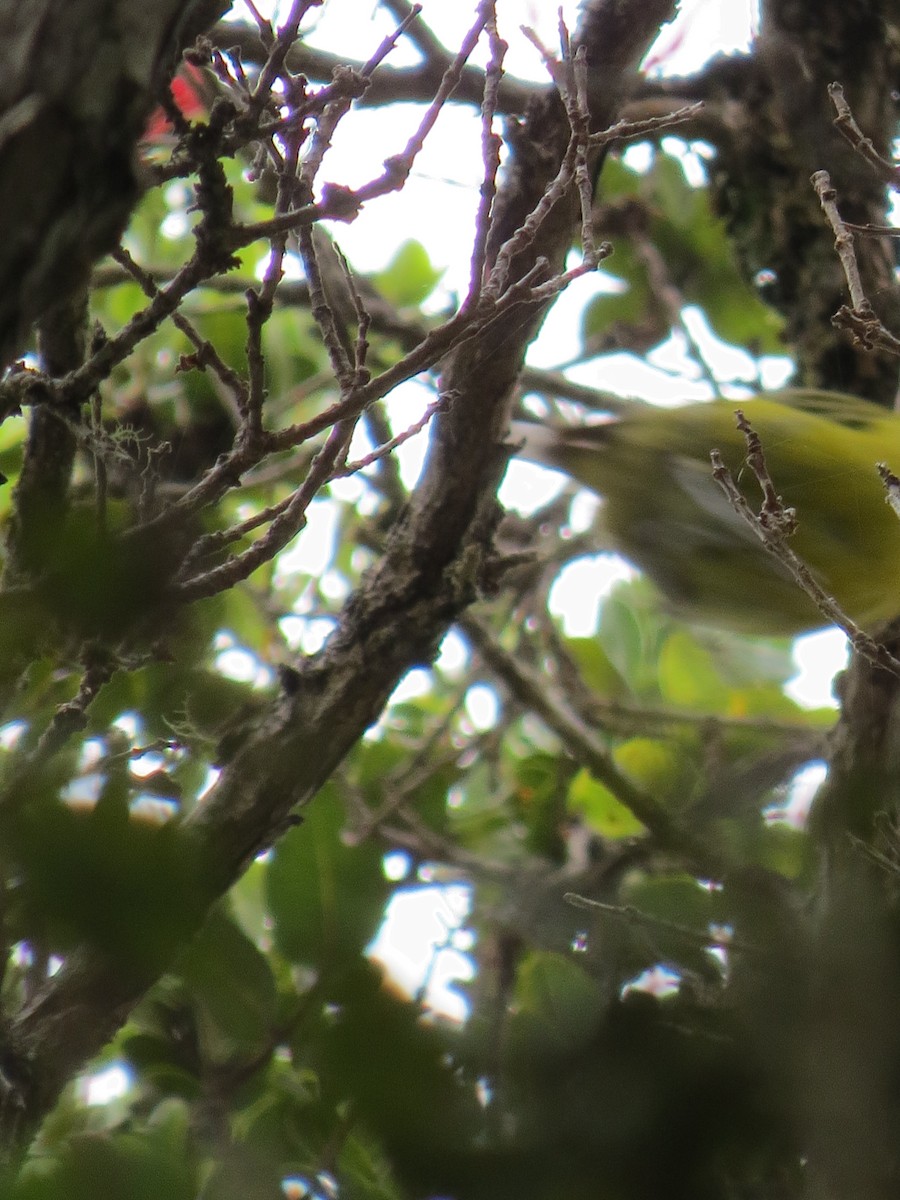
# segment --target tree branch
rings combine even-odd
[[[501,445],[513,391],[526,351],[551,294],[542,283],[533,291],[526,279],[552,280],[562,266],[571,240],[573,201],[569,198],[557,205],[512,263],[513,296],[505,295],[466,344],[452,353],[444,368],[441,392],[454,396],[452,406],[432,424],[432,440],[425,471],[404,518],[396,526],[383,555],[348,602],[326,648],[301,666],[289,692],[279,699],[226,766],[214,788],[183,823],[186,849],[203,867],[197,884],[207,905],[224,892],[253,858],[292,824],[295,809],[308,803],[366,729],[376,720],[397,683],[412,666],[431,661],[448,626],[475,597],[488,555],[497,510],[493,494],[505,467],[506,451]],[[65,1082],[104,1044],[153,980],[129,977],[94,951],[74,955],[11,1024],[4,1069],[20,1083],[16,1141],[21,1142],[52,1106]],[[597,120],[609,121],[622,90],[622,74],[640,59],[662,20],[672,15],[675,0],[613,0],[593,6],[588,32],[602,47],[613,33],[623,45],[603,62],[608,95]],[[517,149],[529,144],[542,168],[529,189],[530,205],[524,211],[513,194],[520,184],[520,170],[511,170],[497,200],[505,198],[503,229],[514,233],[555,177],[566,152],[568,136],[565,112],[559,102],[537,106],[517,138]],[[590,42],[587,58],[602,53]]]

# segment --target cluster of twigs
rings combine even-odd
[[[656,133],[689,117],[694,108],[592,131],[585,52],[572,50],[563,29],[563,56],[553,75],[562,100],[563,153],[540,185],[538,202],[508,231],[498,222],[501,142],[494,126],[503,91],[504,43],[498,34],[493,3],[483,0],[458,53],[443,64],[440,80],[413,136],[370,182],[353,189],[323,179],[323,163],[339,126],[377,80],[385,60],[401,35],[416,36],[418,8],[399,3],[399,25],[361,68],[336,67],[329,83],[317,88],[289,65],[308,0],[296,0],[278,29],[257,14],[260,66],[251,76],[237,55],[201,42],[192,59],[210,63],[220,91],[205,124],[190,124],[169,104],[166,108],[178,140],[171,162],[149,172],[157,184],[192,177],[197,219],[190,257],[166,279],[121,247],[114,255],[116,277],[136,281],[147,302],[117,333],[95,330],[81,360],[56,371],[22,361],[0,385],[0,410],[53,420],[95,465],[97,524],[103,524],[107,473],[122,468],[121,448],[103,428],[96,396],[143,342],[170,320],[193,347],[179,367],[208,372],[234,421],[233,443],[204,473],[173,494],[143,474],[136,478],[135,522],[108,535],[112,548],[160,536],[178,549],[166,590],[167,612],[232,588],[278,555],[304,526],[311,502],[329,482],[390,454],[399,441],[438,420],[446,426],[445,448],[469,433],[485,460],[466,490],[453,485],[460,466],[437,453],[406,525],[354,596],[325,652],[299,669],[223,771],[218,783],[184,822],[185,834],[204,848],[210,864],[208,903],[234,882],[246,864],[292,823],[294,807],[309,800],[377,715],[397,681],[412,665],[430,656],[451,619],[469,602],[488,553],[477,523],[497,477],[496,445],[528,338],[542,312],[572,281],[595,269],[609,250],[592,237],[590,163],[611,142]],[[373,320],[365,290],[338,253],[338,284],[356,330],[349,335],[324,278],[331,268],[313,231],[321,221],[351,221],[363,208],[402,188],[442,109],[463,80],[471,80],[470,55],[484,37],[491,55],[481,79],[482,176],[473,234],[468,291],[451,315],[409,338],[401,358],[385,368],[373,368],[368,339]],[[14,1107],[36,1121],[89,1050],[99,1048],[141,993],[141,984],[118,976],[109,963],[86,952],[72,956],[9,1023],[13,1057],[29,1064],[29,1081],[16,1091]],[[286,425],[266,395],[264,331],[291,285],[283,280],[289,254],[302,262],[307,302],[330,363],[330,378],[320,385],[329,402],[309,420]],[[197,288],[226,287],[239,251],[262,239],[269,250],[263,278],[245,289],[247,372],[236,371],[187,314],[185,301]],[[22,771],[55,752],[86,725],[88,710],[114,672],[142,666],[147,656],[130,645],[126,631],[107,645],[77,647],[84,676],[73,697],[59,708]],[[293,455],[315,438],[315,452],[285,498],[227,527],[181,540],[175,535],[281,456]],[[443,372],[425,416],[354,464],[346,459],[355,425],[397,386],[418,376],[432,377]],[[275,181],[274,211],[265,221],[242,221],[221,160],[237,153],[250,159],[254,177]],[[629,27],[619,71],[654,33],[660,18],[654,10]],[[567,215],[574,198],[583,240],[581,262],[562,268],[572,231]],[[476,368],[486,362],[503,368],[488,384]],[[25,591],[34,583],[22,569],[9,584]],[[33,438],[26,453],[37,467],[40,446]],[[79,1038],[66,1038],[77,1013]],[[646,803],[647,820],[664,818]]]

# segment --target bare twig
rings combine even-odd
[[[312,5],[311,0],[293,0],[289,14],[273,39],[268,39],[268,55],[258,78],[256,86],[248,97],[248,107],[251,115],[258,117],[271,99],[274,84],[285,73],[285,61],[290,50],[297,40],[301,20]],[[264,28],[260,22],[261,33]]]
[[[879,155],[872,141],[861,130],[855,119],[840,83],[834,82],[828,86],[828,93],[835,107],[837,114],[833,124],[841,135],[873,169],[879,177],[886,185],[895,189],[900,188],[900,167]]]
[[[572,906],[580,909],[598,911],[606,915],[618,918],[629,924],[670,936],[674,935],[688,943],[701,949],[718,949],[725,948],[731,952],[762,952],[762,947],[753,946],[742,939],[736,939],[733,934],[722,929],[715,931],[704,931],[663,919],[651,914],[643,912],[632,905],[614,905],[570,892],[563,898]]]
[[[448,396],[442,396],[427,406],[424,415],[406,429],[362,458],[346,464],[332,474],[332,478],[350,476],[378,461],[421,432],[436,414],[447,411],[450,401]]]
[[[590,115],[587,96],[587,67],[586,48],[582,45],[573,56],[567,28],[560,15],[559,28],[564,68],[558,79],[558,86],[565,106],[573,135],[575,151],[573,177],[580,203],[582,252],[587,260],[598,261],[594,241],[592,210],[593,206],[593,186],[588,163],[588,156],[590,145]]]
[[[300,531],[305,525],[307,509],[320,488],[332,475],[336,463],[345,449],[353,430],[354,420],[343,420],[334,425],[324,446],[316,456],[304,481],[281,512],[275,517],[266,533],[240,554],[223,564],[195,577],[182,580],[175,589],[177,600],[186,603],[212,596],[230,588],[250,575],[263,564],[272,560]]]
[[[418,20],[422,12],[422,4],[413,4],[406,0],[381,0],[382,6],[389,10],[397,20],[403,22],[403,28],[409,39],[425,58],[441,65],[442,70],[445,69],[449,54],[440,41],[425,22]]]
[[[311,228],[307,226],[297,232],[297,241],[304,266],[304,271],[309,285],[312,316],[319,328],[335,376],[344,398],[352,391],[357,379],[356,373],[343,344],[333,310],[326,296]]]
[[[236,422],[246,401],[247,388],[240,375],[226,364],[210,341],[202,336],[191,321],[177,308],[172,314],[172,321],[194,346],[196,352],[190,365],[199,369],[210,368],[222,384],[225,395],[231,400],[230,411]],[[146,296],[152,300],[158,296],[160,290],[151,274],[138,265],[127,250],[120,246],[110,256],[131,278],[137,282]]]
[[[84,729],[87,724],[87,710],[102,688],[112,676],[117,664],[104,658],[93,661],[88,651],[84,672],[75,696],[57,709],[50,723],[42,734],[33,752],[29,757],[29,765],[45,761],[64,745],[70,736]]]
[[[568,191],[574,179],[579,156],[577,136],[573,133],[565,155],[556,176],[526,219],[499,250],[485,290],[492,296],[500,295],[506,288],[513,259],[533,243],[545,219]],[[634,124],[619,122],[599,133],[590,135],[590,147],[595,150],[618,140],[641,136],[651,131],[671,127],[689,119],[695,114],[699,106],[693,105],[662,117],[651,118]],[[564,287],[575,278],[594,269],[613,251],[606,242],[594,248],[590,239],[583,249],[583,263],[565,277]]]
[[[836,600],[819,585],[809,568],[787,544],[786,540],[796,529],[796,511],[785,507],[768,472],[760,439],[741,411],[737,409],[737,423],[747,440],[747,462],[763,490],[764,500],[759,514],[755,514],[738,488],[718,451],[712,451],[713,474],[734,509],[747,523],[767,550],[785,566],[800,587],[811,599],[826,620],[844,631],[855,650],[874,664],[900,675],[900,661],[867,634],[841,609]]]
[[[887,502],[896,516],[900,519],[900,478],[884,463],[877,463],[876,467],[885,489]]]
[[[486,261],[492,209],[496,193],[502,141],[494,130],[498,91],[503,75],[503,61],[509,45],[497,35],[496,16],[493,11],[487,24],[491,55],[486,71],[484,95],[481,107],[481,137],[483,172],[478,209],[476,213],[469,286],[464,308],[474,306],[480,297]]]
[[[837,203],[837,195],[827,171],[814,172],[811,180],[822,207],[835,233],[835,247],[842,265],[850,293],[851,307],[842,306],[831,320],[836,326],[847,329],[852,335],[855,343],[868,349],[879,348],[900,355],[900,341],[884,327],[865,293],[854,249],[853,234],[841,217]]]
[[[824,211],[835,234],[835,248],[839,256],[847,282],[852,306],[858,312],[874,315],[865,294],[853,247],[854,239],[841,218],[837,203],[837,195],[827,171],[818,171],[812,176],[811,181]]]
[[[424,62],[406,67],[384,66],[374,78],[371,85],[359,102],[366,107],[401,101],[427,103],[432,99],[450,60],[450,54],[440,46],[441,54],[427,55]],[[347,56],[330,53],[300,41],[289,53],[287,63],[290,70],[317,81],[331,80],[335,67],[349,65],[361,72],[364,66],[361,61],[349,62]],[[223,49],[237,48],[246,63],[261,63],[264,59],[257,31],[248,25],[228,23],[217,27],[211,35],[214,43]],[[530,100],[540,95],[542,85],[506,76],[499,88],[499,110],[503,115],[524,113]],[[481,67],[467,63],[454,96],[458,102],[479,106],[484,93],[485,77]],[[415,41],[423,27],[420,19],[408,28],[408,35]]]

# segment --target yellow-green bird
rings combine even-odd
[[[735,424],[735,412],[740,407],[761,439],[770,475],[785,504],[796,509],[797,528],[788,545],[806,562],[821,585],[855,621],[867,628],[900,613],[900,521],[889,506],[875,464],[883,461],[900,475],[900,415],[849,395],[787,389],[743,401],[717,401],[667,409],[627,402],[614,418],[598,425],[558,428],[514,422],[512,440],[525,442],[521,456],[562,470],[604,498],[601,518],[607,541],[651,578],[676,608],[702,623],[762,634],[793,634],[822,626],[826,620],[732,506],[711,473],[710,450],[717,449],[755,512],[761,505],[760,487],[746,463],[746,440]]]

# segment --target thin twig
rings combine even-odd
[[[831,178],[827,171],[821,170],[813,174],[811,181],[824,211],[835,234],[835,247],[841,262],[848,287],[852,306],[859,313],[874,314],[866,297],[855,253],[853,236],[841,218],[837,203],[837,193],[831,183]]]
[[[575,908],[597,911],[622,920],[628,924],[649,929],[669,936],[673,935],[701,949],[726,949],[731,952],[748,953],[761,953],[763,948],[751,944],[722,929],[717,933],[700,930],[669,921],[641,911],[632,905],[615,905],[586,897],[577,893],[565,893],[564,900]]]
[[[747,440],[747,462],[763,490],[764,500],[759,515],[754,512],[738,488],[718,451],[711,451],[713,474],[734,509],[747,523],[767,550],[786,567],[799,586],[811,599],[826,620],[844,631],[855,650],[872,663],[900,675],[900,662],[883,646],[870,637],[841,609],[836,600],[819,585],[808,566],[787,544],[786,540],[796,529],[796,511],[785,507],[768,472],[760,439],[741,411],[737,409],[737,423]]]
[[[212,596],[229,589],[248,577],[263,564],[271,561],[304,527],[308,508],[314,497],[331,476],[336,462],[345,449],[353,430],[354,421],[341,421],[333,427],[325,444],[313,460],[306,478],[285,507],[273,520],[267,532],[244,551],[224,564],[179,583],[174,590],[178,600],[185,603]]]
[[[493,9],[486,26],[492,55],[486,69],[484,96],[481,105],[481,141],[483,172],[474,224],[473,249],[470,262],[469,288],[463,308],[467,309],[476,306],[480,297],[484,276],[493,207],[497,192],[497,175],[499,170],[502,140],[494,130],[498,94],[503,75],[503,62],[509,45],[498,36],[495,13]]]
[[[190,365],[201,369],[210,368],[220,381],[231,400],[230,411],[235,422],[246,399],[246,385],[238,373],[226,364],[210,341],[202,336],[193,324],[179,309],[172,313],[172,322],[194,346],[196,353]],[[139,265],[125,248],[121,246],[112,252],[111,258],[139,285],[146,296],[152,300],[159,294],[159,288],[152,275]]]
[[[424,414],[406,429],[362,458],[346,464],[332,474],[333,479],[352,475],[369,466],[391,453],[401,445],[420,433],[438,413],[446,412],[449,405],[449,397],[441,396],[426,407]]]
[[[256,86],[248,99],[251,114],[258,116],[269,102],[275,82],[283,74],[285,62],[288,53],[297,40],[300,21],[310,6],[309,0],[293,0],[290,13],[268,48],[268,56],[259,75]]]
[[[866,349],[881,348],[900,355],[900,341],[884,327],[865,293],[858,264],[855,255],[853,234],[840,215],[837,203],[837,195],[827,171],[814,172],[811,181],[835,235],[835,245],[848,285],[851,307],[842,306],[831,320],[836,326],[847,329],[851,333],[856,344]]]
[[[403,27],[409,39],[426,59],[434,63],[439,63],[444,70],[450,55],[428,25],[418,19],[422,12],[422,4],[410,4],[408,0],[381,0],[383,7],[387,8],[396,19],[403,22]]]
[[[84,671],[76,695],[57,709],[28,760],[30,766],[44,761],[58,751],[73,734],[84,729],[87,724],[87,711],[91,704],[114,673],[117,664],[107,659],[91,660],[88,654]]]
[[[845,97],[842,85],[836,81],[828,85],[828,93],[838,114],[832,123],[841,135],[873,169],[879,177],[886,185],[895,189],[900,188],[900,168],[877,152],[873,143],[862,131],[853,116],[850,106]]]
[[[340,337],[335,315],[326,295],[314,240],[311,228],[307,226],[297,232],[297,241],[310,291],[311,312],[322,336],[323,343],[328,353],[332,369],[340,387],[342,397],[346,397],[353,389],[356,382],[356,374]]]
[[[885,463],[877,463],[876,467],[885,489],[887,502],[896,516],[900,519],[900,480]]]

